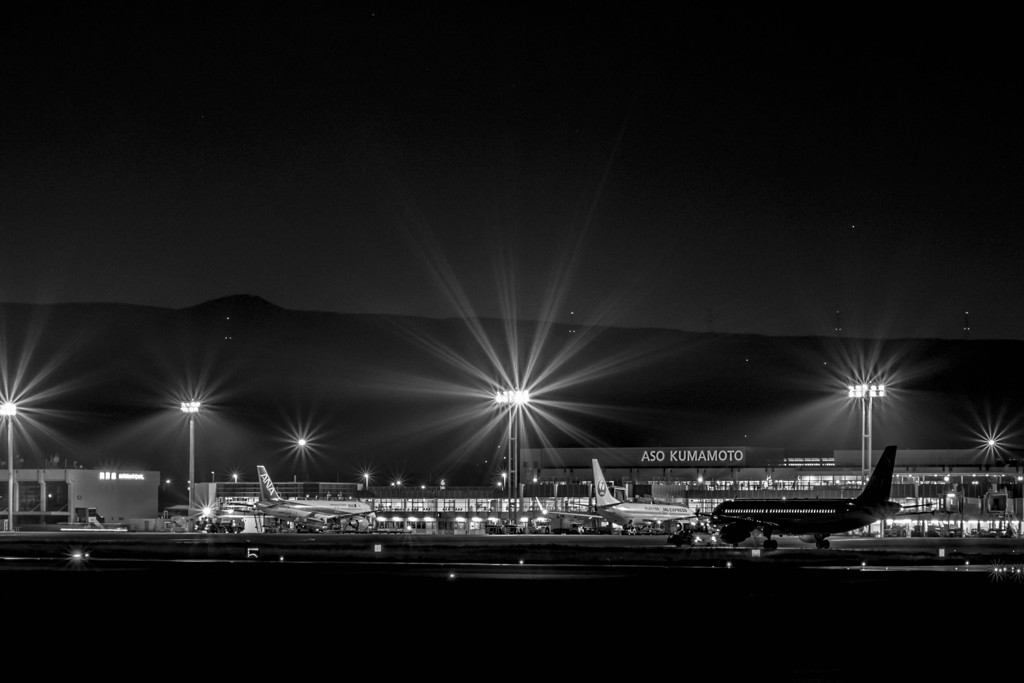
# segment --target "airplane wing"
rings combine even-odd
[[[602,516],[595,513],[569,511],[551,510],[544,510],[543,515],[547,517],[555,517],[553,516],[569,518],[592,519],[604,519]]]
[[[593,519],[605,519],[597,513],[577,511],[550,510],[541,505],[539,499],[535,497],[534,500],[536,505],[544,516],[549,517],[556,516],[566,518]]]
[[[683,515],[667,518],[649,518],[641,517],[640,521],[646,524],[652,524],[654,525],[666,523],[691,521],[692,520],[697,519],[698,515],[693,514],[689,515]]]
[[[324,518],[333,520],[336,519],[347,519],[351,517],[365,517],[374,516],[377,514],[372,511],[357,511],[353,512],[322,513],[316,513]]]
[[[775,529],[779,527],[774,521],[759,519],[751,516],[741,515],[726,515],[718,514],[712,525],[719,527],[727,525],[740,525],[741,528],[751,531],[757,528],[766,528]],[[710,518],[712,515],[704,513],[699,513],[699,516],[705,516]]]
[[[546,517],[569,517],[577,519],[605,519],[600,515],[590,512],[570,512],[559,510],[549,510],[543,514]]]

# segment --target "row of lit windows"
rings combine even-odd
[[[43,486],[37,481],[23,481],[18,483],[16,490],[17,502],[16,510],[25,511],[33,511],[43,509],[49,511],[67,511],[69,500],[69,490],[67,482],[59,481],[46,482],[46,506],[43,508]],[[3,485],[0,489],[0,508],[7,509],[7,487]]]
[[[837,508],[784,508],[780,507],[766,508],[737,508],[727,507],[722,510],[723,513],[730,514],[769,514],[773,513],[784,514],[833,514],[837,512]]]
[[[397,498],[393,499],[369,499],[364,501],[373,505],[375,513],[383,517],[390,513],[411,514],[463,513],[478,517],[485,517],[489,514],[504,512],[508,507],[508,499],[448,499],[445,506],[439,505],[442,501],[434,499]],[[540,507],[546,510],[575,511],[589,510],[590,504],[588,497],[558,498],[545,497],[540,499]],[[959,510],[959,500],[954,496],[953,500],[925,498],[917,499],[897,499],[896,503],[905,500],[908,504],[916,502],[931,502],[936,511]],[[722,497],[684,500],[678,499],[663,502],[692,505],[705,510],[710,510],[729,499]],[[779,510],[771,508],[759,509],[728,507],[730,511],[740,514],[760,514]],[[523,514],[540,514],[536,501],[524,499],[523,504]],[[786,512],[815,513],[827,512],[835,513],[838,508],[831,506],[827,508],[815,508],[792,510]],[[243,506],[242,499],[234,498],[231,504]],[[1002,499],[1005,510],[1005,497],[992,496],[997,502]],[[514,498],[514,505],[518,506],[520,499]],[[230,507],[225,501],[220,501],[223,506]],[[743,501],[735,501],[738,505],[743,505]],[[250,499],[246,504],[251,505],[254,501]]]

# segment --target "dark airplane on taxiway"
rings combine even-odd
[[[798,536],[805,542],[814,542],[818,548],[827,549],[830,544],[827,537],[832,534],[851,531],[901,514],[922,514],[902,512],[910,507],[889,500],[897,446],[891,445],[885,448],[860,496],[844,499],[735,499],[722,502],[710,513],[710,524],[718,529],[719,540],[735,546],[750,537],[755,530],[760,530],[764,537],[763,547],[768,550],[775,550],[779,544],[771,537],[789,535]]]

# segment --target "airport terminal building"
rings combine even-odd
[[[520,450],[520,484],[510,489],[502,486],[365,486],[361,483],[283,481],[276,486],[284,497],[304,499],[362,499],[375,508],[378,530],[420,533],[484,533],[510,517],[529,530],[540,515],[538,501],[545,509],[584,510],[592,500],[592,460],[596,458],[620,500],[665,502],[688,505],[707,512],[723,500],[741,498],[844,498],[857,496],[881,450],[866,459],[859,450],[797,452],[776,448],[722,446],[716,447],[616,448],[528,448]],[[934,514],[918,523],[940,534],[965,534],[1017,526],[1023,513],[1021,457],[982,450],[907,450],[898,450],[890,498],[904,505],[930,504]],[[41,525],[84,525],[99,517],[106,524],[137,531],[181,529],[168,523],[168,511],[158,510],[160,472],[74,469],[23,469],[14,471],[15,508],[9,513],[6,487],[0,487],[0,511],[5,529],[13,518],[13,528],[26,530]],[[257,481],[197,482],[196,506],[244,505],[258,497]],[[266,529],[259,523],[245,526],[247,531]],[[896,524],[893,533],[913,533]]]
[[[592,499],[592,460],[596,458],[620,500],[657,501],[687,505],[709,512],[722,500],[741,498],[845,498],[858,496],[881,450],[874,451],[869,460],[858,450],[810,452],[774,448],[712,447],[523,449],[519,452],[521,481],[512,494],[500,487],[473,489],[445,487],[374,487],[360,494],[375,505],[381,525],[406,526],[419,531],[466,531],[463,527],[448,523],[454,516],[472,532],[497,518],[507,518],[510,506],[520,523],[530,523],[538,514],[535,498],[547,509],[585,509]],[[935,514],[920,522],[922,535],[929,525],[938,534],[968,534],[972,530],[1004,529],[1022,518],[1022,473],[1020,457],[1001,456],[978,449],[908,450],[898,450],[890,498],[905,505],[930,504]],[[913,533],[909,527],[897,525],[893,533]]]
[[[858,495],[882,449],[874,450],[869,458],[859,450],[795,451],[779,448],[723,446],[708,447],[523,449],[519,454],[526,490],[557,496],[557,487],[592,479],[591,460],[598,459],[605,477],[629,500],[655,500],[689,505],[708,512],[723,500],[749,498],[846,498]],[[954,528],[1004,526],[1007,521],[1021,521],[1023,472],[1020,454],[1000,454],[982,449],[898,450],[890,498],[905,505],[930,504],[936,513],[932,521],[947,530]]]

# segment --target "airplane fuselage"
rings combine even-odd
[[[292,500],[281,500],[279,501],[263,501],[256,503],[255,508],[261,513],[287,521],[316,526],[328,526],[332,524],[342,524],[349,520],[355,520],[358,516],[363,516],[368,519],[372,514],[372,510],[365,504],[347,501],[311,502]]]
[[[746,538],[756,529],[760,529],[769,540],[772,535],[813,536],[820,541],[831,534],[848,532],[868,525],[899,512],[901,506],[891,502],[875,506],[865,506],[851,499],[835,499],[779,500],[769,499],[745,500],[740,499],[722,502],[711,514],[711,523],[720,529],[720,536],[726,543],[737,543]]]
[[[680,506],[636,503],[620,503],[620,504],[597,509],[598,513],[608,521],[624,526],[680,521],[697,518],[694,511],[689,508]]]

